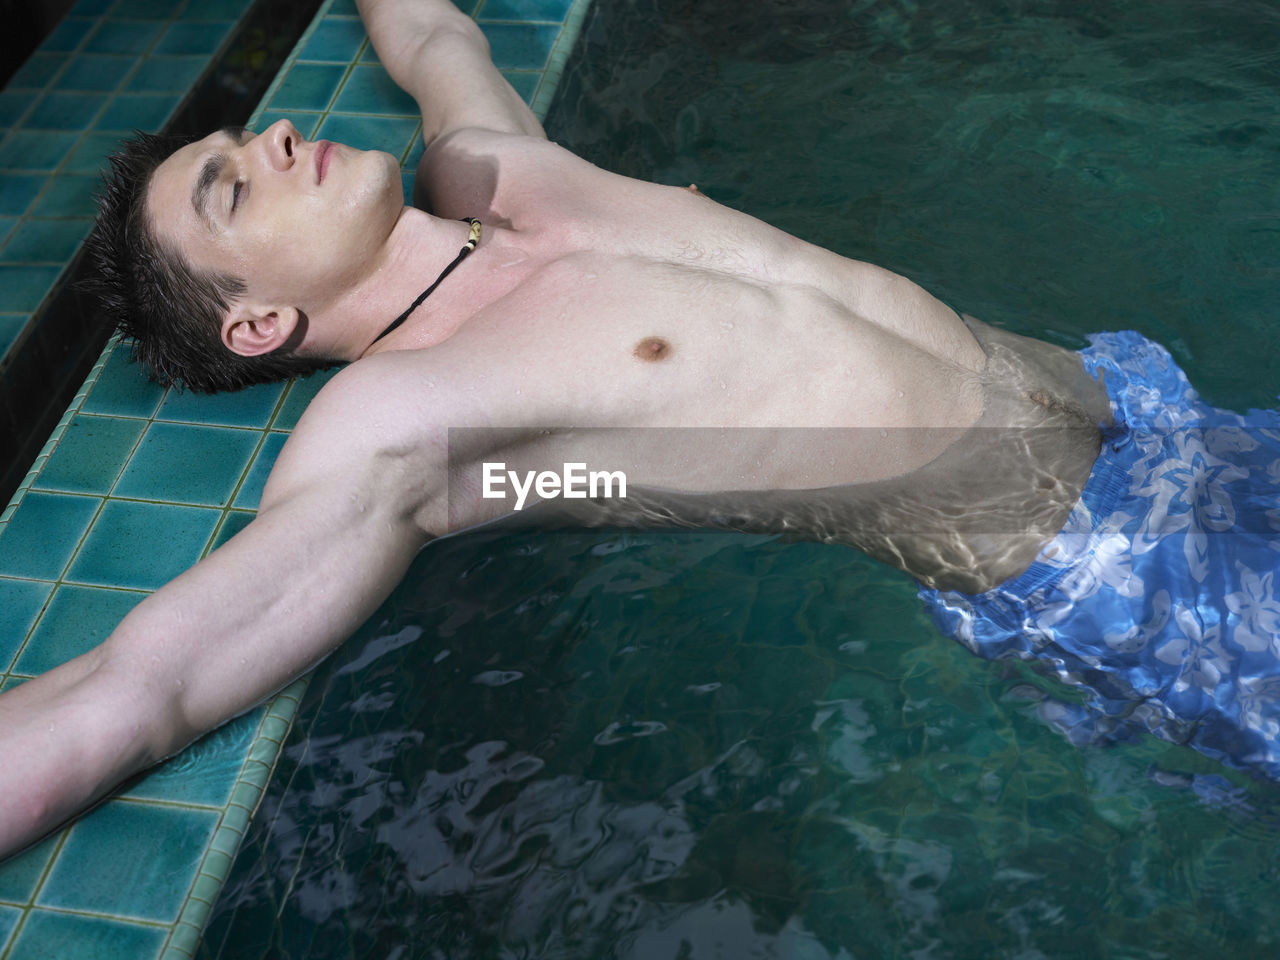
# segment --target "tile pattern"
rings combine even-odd
[[[0,520],[0,689],[12,686],[94,646],[151,591],[241,530],[252,517],[270,467],[305,407],[330,374],[211,398],[164,390],[142,378],[123,344],[107,348]],[[274,765],[306,684],[303,679],[268,703],[199,741],[69,827],[0,866],[0,960],[53,956],[176,960],[194,955],[203,925]],[[81,0],[0,94],[0,336],[1,353],[49,291],[87,230],[98,164],[125,129],[162,123],[199,71],[195,63],[221,42],[249,0]],[[395,151],[402,160],[406,199],[421,146],[417,107],[385,77],[350,0],[329,0],[295,48],[250,124],[255,130],[286,116],[304,133]],[[499,68],[543,117],[589,0],[454,0],[482,24]]]
[[[0,282],[0,365],[8,352],[29,335],[34,315],[64,277],[65,270],[89,229],[94,209],[91,192],[107,156],[132,129],[158,130],[163,126],[250,6],[251,0],[211,3],[200,0],[79,0],[34,54],[17,71],[0,94]]]

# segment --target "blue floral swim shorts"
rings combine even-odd
[[[1276,583],[1280,564],[1280,413],[1260,409],[1239,414],[1205,405],[1165,348],[1132,331],[1093,335],[1081,356],[1090,375],[1104,377],[1114,419],[1084,491],[1064,526],[1025,572],[978,596],[924,589],[919,592],[940,628],[983,658],[1034,658],[1050,665],[1061,679],[1084,690],[1089,720],[1097,732],[1127,733],[1138,727],[1226,762],[1280,779],[1280,601]]]

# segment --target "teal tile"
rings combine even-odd
[[[49,179],[48,174],[0,173],[0,215],[21,215],[26,212],[32,201]]]
[[[264,705],[242,716],[207,735],[149,773],[146,777],[123,792],[121,796],[139,799],[158,800],[223,807],[228,802],[265,710]]]
[[[302,110],[323,110],[327,108],[344,76],[347,67],[338,65],[308,64],[294,63],[269,105],[274,109],[281,110],[297,109]]]
[[[214,425],[266,428],[284,390],[285,383],[262,384],[234,392],[207,395],[175,391],[171,392],[155,415],[157,419]]]
[[[74,582],[144,590],[157,589],[190,567],[199,559],[215,528],[220,515],[218,510],[195,507],[108,500],[68,570],[66,578]]]
[[[146,421],[79,414],[71,422],[34,483],[32,488],[72,492],[108,494],[146,427]]]
[[[107,158],[118,150],[124,137],[117,133],[91,133],[84,136],[80,143],[69,155],[62,168],[62,172],[73,173],[93,173],[106,170],[108,166]]]
[[[150,19],[171,19],[181,0],[120,0],[110,12],[113,19],[127,18]],[[191,0],[199,4],[202,0]]]
[[[311,60],[334,61],[348,63],[355,58],[366,38],[366,33],[362,23],[356,19],[326,17],[319,22],[306,44],[298,54],[297,60]]]
[[[81,407],[82,412],[145,418],[153,415],[165,394],[165,388],[147,378],[143,366],[129,359],[130,348],[127,342],[117,345]]]
[[[402,163],[403,167],[410,171],[416,170],[417,165],[425,151],[425,143],[421,135],[421,128],[419,127],[415,132],[414,138],[409,151]]]
[[[543,75],[542,71],[519,71],[505,70],[501,73],[526,103],[531,105],[539,83]]]
[[[9,236],[15,225],[21,221],[17,218],[13,217],[0,217],[0,244],[3,244]]]
[[[85,46],[85,52],[138,55],[146,52],[165,25],[163,21],[153,20],[125,20],[114,17],[104,21]]]
[[[69,12],[72,16],[78,16],[93,17],[105,12],[116,0],[77,0]]]
[[[24,123],[25,130],[66,130],[81,131],[90,125],[107,100],[105,95],[52,92],[42,97]]]
[[[483,25],[483,31],[489,40],[493,62],[501,69],[543,69],[546,65],[552,48],[561,30],[561,24],[521,24],[489,23]]]
[[[58,53],[42,53],[38,52],[31,55],[27,60],[10,78],[6,88],[11,90],[28,88],[37,89],[45,87],[67,60],[65,55]]]
[[[57,834],[45,839],[24,851],[18,856],[0,864],[0,900],[24,904],[30,901],[40,880],[48,866],[58,839]]]
[[[228,511],[211,545],[211,550],[216,550],[249,525],[257,514],[247,511],[232,510]]]
[[[12,132],[0,146],[0,167],[12,169],[35,170],[52,170],[58,166],[79,140],[80,132],[60,131],[34,131],[18,130]]]
[[[54,580],[59,577],[102,502],[97,498],[30,492],[24,498],[7,525],[0,533],[0,574]]]
[[[183,19],[239,20],[252,4],[247,0],[189,0],[188,4],[178,16]]]
[[[327,12],[331,16],[358,16],[359,12],[355,0],[335,0]]]
[[[33,910],[14,942],[10,960],[24,960],[28,958],[89,958],[93,960],[138,960],[143,957],[158,957],[168,931],[159,927],[150,927],[125,921],[40,910]]]
[[[257,455],[234,501],[233,506],[244,509],[256,510],[258,506],[268,476],[287,438],[287,434],[277,433],[269,433]]]
[[[37,95],[27,92],[20,92],[0,91],[0,127],[16,126],[23,116],[36,100]]]
[[[115,487],[114,496],[216,506],[227,504],[262,436],[258,431],[157,422],[150,426]]]
[[[295,427],[306,408],[327,382],[338,373],[341,368],[327,369],[290,382],[288,393],[272,425],[272,429],[290,431]]]
[[[127,91],[156,93],[163,92],[177,92],[184,93],[190,89],[209,64],[209,58],[202,56],[187,57],[179,56],[159,57],[149,57],[141,62],[136,72],[125,87]]]
[[[217,825],[218,813],[138,802],[112,801],[102,806],[72,828],[36,900],[42,906],[106,913],[163,922],[175,921],[186,897],[207,843]]]
[[[313,140],[316,128],[324,114],[319,112],[309,113],[298,111],[268,110],[262,113],[254,126],[257,131],[264,130],[272,124],[283,118],[289,120],[304,138]]]
[[[52,582],[0,578],[0,673],[7,670],[49,598],[53,587]]]
[[[358,116],[331,113],[322,124],[317,135],[320,139],[329,139],[366,150],[373,149],[384,150],[397,157],[403,156],[411,146],[420,128],[420,120],[410,117],[402,118]]]
[[[339,112],[420,117],[420,112],[414,99],[398,87],[381,66],[357,65],[351,69],[351,73],[334,102],[332,109]]]
[[[40,49],[45,52],[56,53],[66,53],[76,50],[84,38],[98,21],[92,18],[68,16],[58,23],[41,44]]]
[[[21,909],[14,907],[0,906],[0,951],[4,950],[23,913]]]
[[[46,220],[27,218],[14,232],[9,241],[0,253],[0,262],[43,262],[62,263],[70,259],[86,236],[92,224],[90,220]]]
[[[13,667],[13,673],[35,676],[41,674],[86,652],[101,643],[130,611],[149,594],[137,591],[106,589],[61,583],[48,603],[45,613]]]
[[[212,55],[226,38],[233,24],[229,21],[201,21],[199,22],[176,22],[169,27],[156,45],[153,53],[170,55]]]
[[[92,216],[96,214],[95,193],[100,182],[99,176],[85,174],[56,174],[49,182],[49,186],[37,200],[29,214],[38,217],[65,217]]]
[[[479,20],[550,21],[562,24],[575,0],[485,0],[479,12]]]
[[[123,93],[115,95],[94,126],[99,129],[126,131],[141,130],[152,132],[159,131],[178,105],[181,98],[178,93],[154,94],[130,94]]]
[[[62,272],[63,266],[16,266],[0,264],[0,312],[33,312],[40,304]]]
[[[401,174],[403,202],[407,206],[413,206],[414,180],[414,176],[413,172],[402,169]]]
[[[134,57],[81,53],[73,56],[64,71],[53,84],[56,89],[71,90],[101,91],[106,92],[115,90],[133,67],[135,62]]]

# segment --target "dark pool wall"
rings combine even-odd
[[[75,0],[0,0],[0,23],[5,24],[5,30],[0,35],[0,88],[4,85],[18,68],[40,44],[72,5]]]

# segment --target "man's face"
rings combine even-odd
[[[158,167],[149,186],[145,208],[158,238],[174,243],[195,269],[232,275],[246,282],[245,300],[317,314],[354,285],[377,259],[404,206],[398,163],[387,153],[359,150],[326,141],[306,142],[289,122],[281,120],[259,135],[229,127],[178,150]]]

